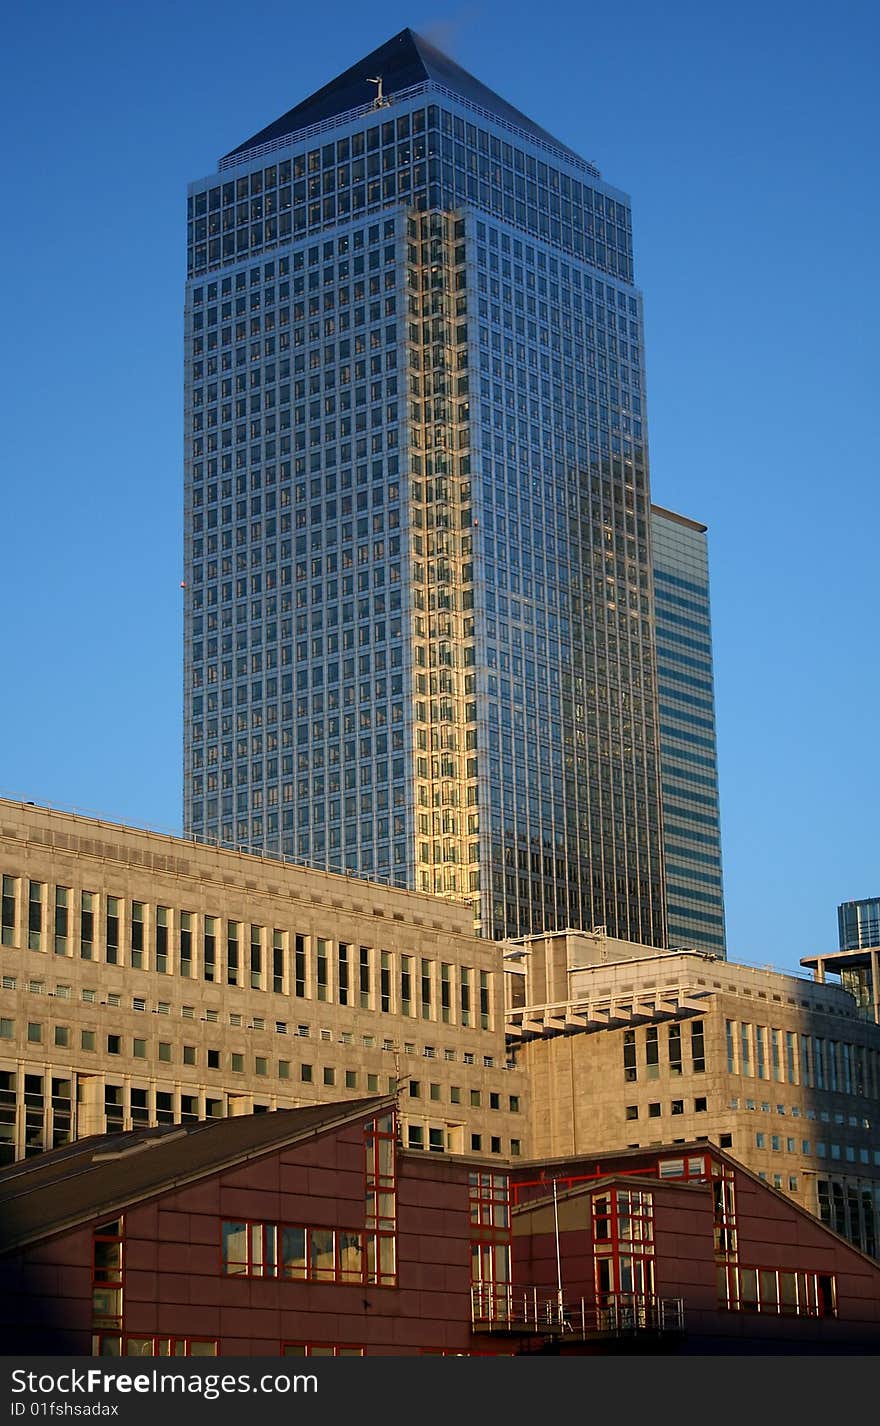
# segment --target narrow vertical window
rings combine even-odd
[[[480,1021],[481,1028],[488,1030],[490,1026],[490,980],[489,973],[480,971],[479,975]]]
[[[304,936],[297,934],[295,938],[295,995],[300,998],[306,998],[306,961],[305,940]]]
[[[164,906],[156,906],[155,938],[155,968],[157,972],[165,974],[168,972],[169,913],[169,909]]]
[[[646,1075],[647,1079],[657,1079],[659,1075],[659,1032],[657,1026],[648,1026],[645,1033],[645,1053]]]
[[[411,956],[402,955],[400,959],[400,1004],[401,1014],[409,1016],[412,1014],[412,988],[411,984],[412,976],[411,970],[412,960]]]
[[[827,1079],[828,1087],[831,1092],[837,1092],[839,1083],[838,1072],[838,1043],[832,1040],[827,1040]]]
[[[382,951],[380,957],[380,1010],[385,1013],[391,1012],[391,958],[388,952]]]
[[[81,895],[80,922],[80,955],[82,959],[90,960],[94,958],[95,915],[95,906],[96,896],[93,892],[83,891]]]
[[[239,985],[239,946],[240,924],[234,921],[228,921],[227,928],[226,978],[229,985]]]
[[[42,950],[43,915],[43,900],[44,884],[30,880],[29,885],[28,923],[28,948],[32,950]]]
[[[359,998],[360,1008],[365,1009],[371,1008],[371,978],[370,951],[368,947],[360,946],[359,973]]]
[[[681,1025],[676,1023],[668,1026],[668,1043],[669,1065],[670,1074],[674,1076],[682,1076],[682,1040]]]
[[[193,938],[192,924],[193,918],[191,913],[187,911],[179,912],[180,934],[179,965],[179,974],[183,977],[188,978],[192,977],[192,960]]]
[[[69,925],[69,907],[70,889],[62,886],[57,886],[55,892],[54,937],[54,953],[60,955],[66,955],[68,947]]]
[[[740,1024],[741,1074],[747,1076],[751,1076],[752,1072],[751,1063],[750,1025],[744,1022]]]
[[[755,1026],[755,1035],[756,1075],[759,1079],[767,1078],[766,1055],[766,1028],[763,1026]]]
[[[777,1029],[770,1029],[772,1078],[776,1081],[782,1081],[781,1046],[781,1032]]]
[[[426,1020],[431,1018],[431,961],[423,958],[420,961],[420,1003],[421,1017]]]
[[[2,910],[0,910],[0,926],[2,926],[2,944],[9,946],[14,945],[16,917],[16,879],[5,874],[2,878]]]
[[[694,1073],[705,1073],[705,1057],[704,1024],[703,1020],[693,1020],[691,1024],[691,1046],[692,1066]]]
[[[144,904],[139,902],[131,902],[130,943],[131,954],[130,965],[135,968],[143,968],[144,964]]]
[[[250,988],[255,989],[263,989],[263,945],[264,927],[251,924],[250,933]]]
[[[466,967],[460,967],[460,1024],[466,1027],[471,1025],[471,970]]]
[[[106,963],[116,965],[119,961],[119,898],[108,896],[106,900],[105,931]]]
[[[623,1039],[624,1082],[637,1082],[636,1034],[635,1030],[625,1030]]]
[[[451,965],[441,962],[440,971],[440,992],[441,1022],[450,1024],[451,1016]]]
[[[285,932],[275,929],[273,933],[273,953],[272,978],[273,992],[279,994],[284,993],[285,985]]]
[[[813,1087],[813,1083],[811,1059],[811,1036],[802,1033],[801,1038],[801,1063],[802,1067],[801,1082],[805,1087]]]
[[[212,916],[205,916],[203,928],[203,974],[205,981],[212,982],[216,980],[216,918]]]
[[[328,943],[326,939],[318,938],[316,948],[316,975],[317,997],[318,1001],[327,1001],[329,993],[328,978]]]
[[[338,1000],[341,1005],[347,1005],[349,1001],[349,943],[340,942],[338,946],[337,967],[337,986]]]
[[[726,1028],[727,1066],[729,1075],[736,1073],[735,1060],[735,1045],[734,1022],[728,1020],[725,1022]]]

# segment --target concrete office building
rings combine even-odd
[[[189,185],[186,333],[184,829],[202,840],[279,852],[304,863],[470,901],[473,927],[493,938],[574,925],[666,945],[641,296],[634,284],[630,203],[597,169],[408,29],[223,156],[216,172]]]
[[[0,800],[0,1156],[5,1163],[86,1135],[327,1102],[401,1088],[403,1140],[414,1149],[509,1157],[525,1152],[524,1076],[507,1068],[500,951],[473,933],[469,909],[447,901],[28,805]]]
[[[726,962],[699,952],[662,952],[584,932],[528,938],[506,947],[508,1030],[518,1066],[528,1074],[532,1153],[556,1156],[710,1139],[869,1254],[877,1254],[880,1230],[880,1028],[866,1020],[849,993],[838,987]]]
[[[713,671],[706,526],[655,505],[651,509],[653,571],[656,621],[660,753],[669,945],[726,955]]]

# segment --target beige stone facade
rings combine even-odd
[[[843,989],[764,969],[753,969],[694,952],[663,952],[586,933],[571,932],[527,939],[507,945],[509,1033],[517,1062],[528,1074],[532,1153],[542,1158],[710,1139],[870,1253],[880,1241],[880,1032]]]
[[[506,1063],[501,950],[472,933],[470,907],[435,898],[25,804],[0,801],[0,974],[0,1154],[5,1162],[79,1136],[121,1128],[253,1112],[400,1090],[404,1142],[412,1147],[505,1158],[529,1153],[523,1074]]]

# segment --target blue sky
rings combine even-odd
[[[585,157],[633,197],[637,281],[645,294],[650,442],[654,499],[709,525],[726,900],[731,958],[792,969],[803,955],[835,946],[837,901],[880,892],[876,712],[880,691],[877,622],[878,468],[870,418],[876,408],[878,304],[877,70],[880,9],[870,0],[716,3],[638,0],[621,7],[494,0],[455,6],[342,1],[334,6],[157,0],[148,7],[88,0],[79,5],[19,1],[6,10],[0,75],[7,216],[0,232],[3,319],[2,658],[0,678],[0,793],[175,832],[181,828],[182,327],[186,182],[214,170],[218,157],[407,24],[413,26]]]

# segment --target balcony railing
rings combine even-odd
[[[472,1323],[475,1331],[556,1337],[580,1340],[600,1336],[620,1336],[643,1332],[662,1333],[682,1332],[684,1328],[683,1299],[632,1294],[618,1294],[605,1297],[602,1302],[588,1301],[583,1298],[573,1301],[560,1300],[559,1295],[538,1294],[537,1289],[519,1289],[509,1285],[476,1284],[472,1286]]]

